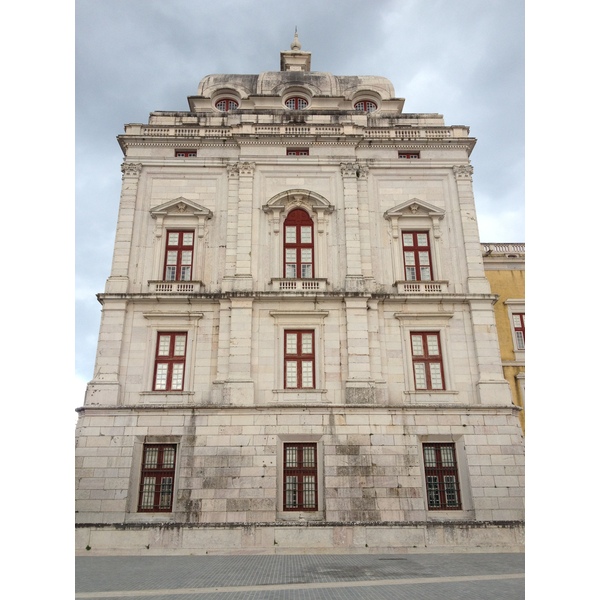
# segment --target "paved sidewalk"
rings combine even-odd
[[[469,554],[311,555],[177,556],[126,556],[104,557],[84,556],[76,558],[76,600],[193,600],[452,600],[521,600],[525,598],[524,555],[520,553],[476,553]]]

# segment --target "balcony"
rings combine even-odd
[[[201,281],[149,281],[149,292],[155,294],[174,294],[178,293],[183,294],[199,293],[202,285],[203,285]]]
[[[448,281],[398,281],[394,284],[397,286],[398,293],[405,293],[428,294],[432,293],[439,294],[447,293],[448,289]]]
[[[322,292],[326,291],[327,285],[327,279],[294,279],[279,278],[270,280],[274,291],[295,292]]]

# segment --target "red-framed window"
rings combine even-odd
[[[284,443],[283,496],[283,510],[288,511],[318,511],[317,457],[317,443]]]
[[[405,280],[410,281],[431,281],[433,278],[431,262],[431,252],[428,232],[402,231],[403,252],[405,273]]]
[[[177,391],[183,389],[186,357],[187,333],[183,332],[158,332],[155,361],[153,391]]]
[[[284,389],[315,389],[315,339],[314,330],[284,330]]]
[[[525,313],[512,313],[512,323],[515,334],[516,350],[525,350]]]
[[[306,98],[299,96],[295,96],[289,98],[285,100],[285,104],[286,108],[293,110],[300,110],[306,108],[308,105],[308,101]]]
[[[308,156],[309,154],[309,148],[287,148],[286,151],[286,155],[289,156]]]
[[[461,510],[460,490],[455,448],[454,443],[428,443],[423,445],[425,471],[428,506],[429,510]]]
[[[420,157],[420,152],[405,152],[399,151],[398,154],[398,158],[401,159],[419,159]]]
[[[439,332],[411,332],[410,336],[415,384],[416,390],[441,390],[445,389],[445,385]]]
[[[293,279],[298,278],[314,278],[314,229],[312,220],[306,211],[299,209],[294,209],[288,215],[284,223],[284,277]]]
[[[367,112],[371,112],[377,110],[377,105],[375,102],[368,100],[363,100],[354,104],[354,109]]]
[[[194,235],[194,231],[181,231],[167,230],[167,237],[164,271],[164,281],[191,281],[193,255]]]
[[[220,111],[225,112],[231,111],[237,109],[239,105],[237,101],[233,99],[227,98],[223,98],[225,99],[221,99],[215,103],[215,108]]]
[[[145,444],[144,447],[140,482],[138,512],[171,512],[172,508],[174,482],[175,476],[176,444]]]
[[[195,150],[184,150],[176,149],[175,152],[175,157],[196,157],[197,155],[197,151]]]

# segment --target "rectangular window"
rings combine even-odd
[[[158,333],[155,363],[153,391],[177,391],[183,389],[187,340],[187,333]]]
[[[195,150],[181,150],[177,149],[176,151],[175,149],[175,157],[196,157],[197,155],[197,151]]]
[[[314,330],[286,330],[284,333],[284,387],[287,389],[315,389],[315,367],[314,334]]]
[[[410,333],[415,384],[416,390],[444,390],[445,388],[439,333],[433,332],[412,332]]]
[[[286,155],[289,156],[308,156],[309,154],[309,148],[287,148],[286,151]]]
[[[177,231],[169,230],[167,233],[167,240],[164,273],[164,281],[191,281],[193,255],[194,231]]]
[[[172,444],[144,444],[140,484],[138,512],[171,512],[172,506],[175,471],[176,445]]]
[[[460,492],[455,447],[454,443],[429,443],[423,444],[428,510],[461,510]]]
[[[429,242],[429,236],[428,232],[420,232],[402,231],[403,252],[405,271],[405,281],[431,281],[433,277],[431,263],[431,252]]]
[[[401,159],[419,159],[420,157],[420,153],[418,152],[405,152],[399,151],[398,154],[398,158]]]
[[[525,313],[512,313],[512,320],[513,328],[515,336],[516,350],[525,350]]]
[[[285,443],[283,448],[284,458],[283,481],[283,508],[287,511],[316,511],[318,507],[317,472],[317,443]]]

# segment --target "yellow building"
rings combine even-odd
[[[525,243],[501,244],[484,243],[482,247],[485,272],[490,284],[492,293],[499,296],[494,308],[502,363],[504,375],[509,384],[514,404],[522,409],[519,416],[523,432],[525,432],[525,268]]]

